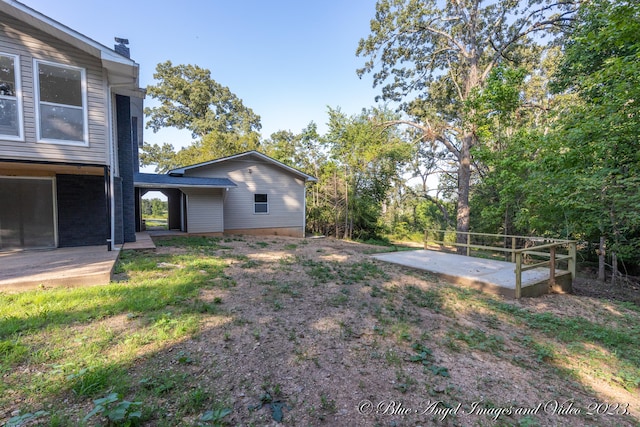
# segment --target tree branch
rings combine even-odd
[[[431,138],[436,140],[444,145],[455,157],[459,159],[460,155],[460,151],[443,135],[435,131],[432,126],[428,124],[425,126],[419,123],[414,122],[407,120],[394,120],[390,121],[387,121],[382,124],[385,126],[393,126],[397,125],[402,124],[414,127],[421,130],[425,135],[429,135]]]

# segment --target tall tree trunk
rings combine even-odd
[[[470,149],[474,143],[475,137],[472,133],[468,133],[463,137],[462,144],[459,154],[458,177],[457,223],[456,230],[459,232],[468,232],[470,228],[470,216],[469,199],[470,189],[471,167],[471,156]],[[467,240],[467,235],[458,232],[456,242],[464,244]],[[459,246],[457,252],[461,254],[466,253],[466,248]]]
[[[337,172],[334,171],[334,202],[335,224],[335,237],[339,239],[339,206],[338,201],[337,176]]]
[[[349,206],[348,181],[347,177],[346,168],[345,169],[345,222],[344,239],[348,239],[349,237]]]

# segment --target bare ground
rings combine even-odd
[[[631,316],[636,320],[640,313],[602,298],[595,284],[582,282],[576,286],[577,295],[550,295],[540,298],[511,301],[448,285],[428,274],[374,260],[367,255],[381,248],[330,239],[297,239],[245,236],[225,240],[216,254],[227,260],[226,278],[218,279],[215,287],[201,291],[205,299],[222,301],[222,314],[212,315],[198,337],[179,343],[144,363],[146,370],[151,362],[158,371],[189,373],[194,386],[206,389],[233,411],[224,420],[232,425],[425,426],[511,425],[578,426],[590,425],[637,426],[640,413],[640,390],[622,386],[616,373],[621,362],[598,342],[555,340],[553,330],[534,328],[522,321],[523,316],[547,313],[557,319],[618,327]],[[188,354],[194,363],[176,365],[175,353]],[[166,418],[170,418],[177,402],[166,401]],[[178,253],[185,248],[159,247],[158,252]]]

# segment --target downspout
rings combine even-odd
[[[108,240],[108,249],[110,252],[113,248],[113,245],[115,241],[115,202],[114,191],[115,185],[114,177],[115,171],[114,134],[113,109],[112,100],[113,95],[112,90],[113,86],[108,84],[107,96],[108,94],[107,105],[107,110],[109,127],[109,157],[111,173],[109,175],[109,196],[110,226],[109,225],[110,232],[110,236]]]

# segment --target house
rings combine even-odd
[[[135,174],[136,191],[160,190],[167,196],[169,204],[169,227],[196,234],[209,233],[275,235],[304,237],[306,212],[306,182],[316,182],[315,178],[257,151],[251,151],[235,155],[172,170],[165,175]]]
[[[135,240],[135,194],[133,178],[138,162],[138,147],[142,142],[142,128],[144,91],[139,88],[139,67],[128,55],[127,41],[119,38],[116,49],[110,49],[14,0],[0,0],[0,250],[102,245],[110,249],[112,245]]]
[[[165,175],[139,173],[138,149],[142,144],[144,90],[139,88],[139,65],[129,57],[128,41],[119,38],[113,50],[14,0],[0,0],[0,250],[31,249],[103,245],[110,251],[113,246],[136,241],[136,232],[143,230],[139,199],[149,190],[159,190],[167,196],[169,203],[169,228],[191,233],[259,233],[305,237],[305,184],[314,178],[258,152],[253,151],[174,170]]]

